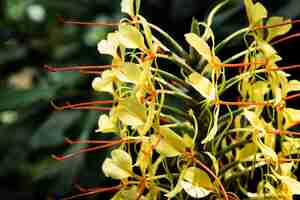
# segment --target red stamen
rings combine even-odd
[[[45,64],[44,67],[46,69],[50,72],[69,72],[85,70],[102,70],[109,69],[115,66],[116,65],[109,65],[93,66],[87,65],[79,66],[63,67],[56,67],[50,66]]]
[[[95,107],[91,106],[82,106],[84,107],[80,107],[70,108],[73,110],[88,110],[103,111],[109,111],[112,109],[109,107],[99,107],[93,106]]]
[[[102,145],[93,147],[83,148],[77,151],[64,156],[58,156],[53,154],[50,156],[54,159],[59,161],[68,159],[83,153],[94,151],[102,149],[111,147],[115,145],[120,144],[124,141],[121,140],[117,140],[119,141],[112,141],[109,143]]]
[[[102,111],[108,111],[112,109],[109,107],[99,107],[96,105],[102,105],[113,104],[113,101],[111,100],[104,100],[100,101],[93,101],[81,103],[75,104],[66,103],[68,104],[63,106],[58,106],[52,101],[50,101],[50,104],[57,110],[74,109],[90,109]]]
[[[163,125],[171,123],[167,118],[165,118],[161,117],[159,122],[162,126]]]
[[[74,199],[80,197],[88,196],[93,195],[98,193],[109,192],[114,192],[119,190],[123,187],[120,183],[119,185],[110,187],[102,187],[90,189],[84,189],[83,187],[83,190],[87,191],[87,192],[69,197],[64,198],[61,200],[69,200]]]
[[[117,141],[121,141],[119,140],[112,140],[114,141],[110,140],[78,140],[80,141],[76,140],[72,140],[66,137],[65,140],[66,143],[69,144],[107,144]]]
[[[295,38],[300,37],[300,33],[297,33],[287,36],[284,37],[279,39],[272,42],[270,43],[273,45],[275,45],[282,42]]]
[[[249,106],[253,105],[258,106],[271,106],[272,104],[271,102],[265,101],[257,102],[259,101],[251,101],[243,102],[239,101],[235,102],[223,101],[220,100],[216,102],[216,104],[223,105],[229,106],[227,105],[236,106],[241,106],[241,107],[245,106]]]
[[[284,100],[291,100],[291,99],[300,97],[300,93],[298,93],[296,94],[284,97]]]
[[[118,27],[119,25],[119,23],[113,22],[98,22],[100,21],[94,22],[83,22],[77,21],[65,20],[63,17],[59,16],[58,19],[61,23],[66,24],[75,25],[92,26],[100,26],[104,27],[102,26],[114,27]]]
[[[277,68],[272,68],[267,70],[274,71],[282,71],[294,69],[300,68],[300,64],[294,64],[296,65],[281,66]]]
[[[229,64],[231,63],[223,64],[222,62],[221,66],[231,68],[247,67],[253,64],[256,65],[262,64],[263,65],[268,63],[265,61],[254,61],[256,62],[244,63],[237,63]]]
[[[273,133],[277,135],[289,135],[296,136],[300,136],[300,132],[292,131],[280,130],[276,130],[274,131],[270,131],[268,132]]]
[[[70,144],[102,144],[102,145],[91,147],[84,148],[80,149],[77,151],[64,156],[59,156],[52,154],[52,158],[59,161],[68,159],[80,154],[83,153],[89,152],[102,149],[107,148],[124,143],[129,143],[127,144],[133,143],[137,143],[141,142],[141,140],[137,140],[131,139],[132,140],[127,139],[123,139],[106,141],[101,140],[97,141],[90,140],[76,141],[71,140],[67,138],[65,138],[65,141]]]

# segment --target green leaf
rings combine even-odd
[[[190,74],[188,78],[191,85],[204,97],[209,100],[214,100],[216,95],[215,89],[213,85],[207,78],[196,72]]]
[[[121,23],[119,26],[119,30],[118,39],[123,46],[127,48],[131,48],[146,49],[144,42],[144,38],[143,36],[136,27],[133,26],[125,23]]]
[[[160,136],[156,135],[158,136],[153,137],[153,143],[159,142],[156,148],[156,149],[160,154],[165,156],[168,157],[174,157],[182,154],[185,150],[185,144],[183,138],[177,135],[177,133],[173,131],[169,128],[165,127],[160,127],[159,132],[160,132]]]
[[[81,112],[75,111],[69,111],[67,112],[55,112],[39,127],[30,140],[30,144],[32,148],[37,149],[37,148],[54,146],[60,144],[62,144],[64,140],[64,134],[65,132],[72,124],[76,120],[81,116]],[[55,130],[54,132],[50,130]]]
[[[214,188],[209,176],[202,170],[196,167],[189,167],[185,172],[183,176],[183,180],[181,181],[181,185],[187,194],[194,198],[203,198],[207,196],[213,191],[210,191]]]
[[[111,152],[112,158],[106,158],[102,165],[102,169],[105,175],[105,176],[110,177],[114,179],[122,179],[130,177],[133,173],[132,168],[132,161],[131,157],[128,153],[124,151],[119,149],[116,149]]]
[[[213,56],[209,46],[208,45],[205,40],[204,40],[196,34],[194,33],[189,33],[185,34],[185,36],[186,41],[190,44],[189,45],[192,47],[205,59],[209,62],[211,61],[212,57]]]
[[[268,35],[266,41],[270,41],[276,37],[279,36],[283,35],[289,32],[289,31],[292,27],[292,25],[291,24],[287,24],[285,25],[281,25],[276,27],[270,28],[268,28]],[[266,25],[269,26],[279,24],[281,24],[286,21],[281,17],[273,16],[275,17],[270,17],[267,22]]]

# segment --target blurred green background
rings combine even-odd
[[[64,145],[64,136],[74,139],[82,139],[102,137],[94,133],[99,113],[91,111],[68,111],[62,112],[54,111],[49,102],[54,99],[59,106],[68,101],[74,103],[95,99],[104,99],[108,97],[93,92],[90,85],[93,76],[76,73],[51,73],[42,68],[44,64],[59,66],[109,64],[110,58],[99,54],[96,49],[97,43],[107,35],[113,29],[102,27],[78,26],[61,24],[58,19],[59,15],[69,19],[80,21],[118,21],[122,16],[120,12],[120,0],[1,0],[0,5],[0,98],[0,192],[2,196],[7,196],[10,200],[19,199],[56,199],[76,193],[74,184],[90,187],[112,183],[112,180],[105,179],[101,173],[101,162],[108,153],[104,151],[85,154],[66,161],[56,161],[51,158],[50,154],[64,154],[75,151],[85,145]],[[178,40],[185,46],[183,34],[189,31],[191,20],[193,16],[202,21],[210,9],[219,1],[205,0],[142,0],[142,6],[141,13],[151,22],[163,28]],[[214,25],[218,41],[231,32],[247,24],[241,0],[230,0],[228,4],[216,18]],[[300,14],[300,5],[298,0],[262,1],[273,15],[279,15],[291,18],[298,18]],[[292,55],[299,43],[293,41],[279,47],[280,54],[288,60],[289,65],[297,63],[296,57]],[[221,56],[225,57],[237,51],[241,41],[236,40],[229,46],[230,50],[225,52]],[[93,199],[108,199],[104,195],[90,198]],[[299,31],[298,27],[291,31]]]

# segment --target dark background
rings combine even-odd
[[[101,163],[108,152],[89,153],[66,161],[56,161],[50,158],[51,153],[64,154],[85,146],[81,145],[65,145],[63,141],[65,136],[82,139],[102,137],[94,133],[99,113],[88,111],[73,111],[57,112],[48,104],[53,98],[58,105],[67,101],[76,102],[109,97],[101,96],[91,90],[90,82],[94,76],[82,75],[75,73],[49,73],[43,68],[44,64],[64,66],[87,64],[95,65],[108,64],[109,58],[98,53],[95,45],[113,29],[102,27],[74,26],[61,24],[58,19],[59,15],[69,19],[81,21],[95,21],[99,20],[118,21],[121,17],[119,0],[3,0],[0,3],[0,140],[0,192],[1,196],[11,200],[20,199],[55,199],[75,193],[74,184],[90,187],[111,183],[111,180],[105,179],[101,173]],[[191,19],[194,15],[200,22],[218,1],[206,0],[142,0],[141,14],[145,16],[149,21],[163,28],[178,40],[183,46],[187,47],[183,34],[189,32]],[[213,26],[218,42],[231,32],[247,25],[241,0],[232,0],[218,15]],[[262,1],[273,15],[279,15],[294,19],[300,16],[300,5],[298,0],[277,0],[275,1]],[[299,41],[294,40],[278,46],[278,50],[284,59],[286,64],[295,64],[300,62],[294,52],[298,52]],[[229,50],[220,55],[223,59],[239,50],[241,40],[237,40],[228,46]],[[300,31],[296,24],[292,32]],[[92,199],[106,199],[104,195]]]

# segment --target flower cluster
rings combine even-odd
[[[99,42],[98,47],[99,54],[106,54],[112,56],[112,64],[105,66],[87,66],[68,68],[79,71],[98,75],[92,82],[93,90],[111,94],[112,99],[107,101],[96,101],[64,106],[63,109],[92,109],[106,112],[99,117],[97,134],[115,134],[120,139],[108,141],[74,141],[67,139],[69,144],[86,143],[99,145],[65,156],[53,156],[57,159],[64,159],[80,153],[119,145],[111,152],[111,157],[105,159],[101,167],[106,176],[120,181],[119,185],[107,188],[82,189],[83,193],[64,199],[70,199],[102,192],[117,191],[111,200],[153,200],[165,197],[169,199],[185,199],[189,196],[195,198],[239,199],[239,195],[257,198],[284,199],[292,200],[292,196],[300,193],[300,183],[292,172],[297,166],[300,145],[300,141],[297,137],[300,133],[288,130],[300,122],[300,110],[288,106],[288,101],[299,97],[300,85],[299,80],[288,80],[289,75],[286,71],[300,66],[279,66],[282,60],[274,46],[293,37],[293,35],[284,36],[297,21],[275,16],[269,17],[266,9],[260,2],[254,3],[250,0],[244,0],[249,26],[230,35],[216,45],[211,27],[215,13],[225,5],[226,1],[218,5],[213,9],[205,22],[192,21],[191,33],[184,34],[186,41],[190,46],[189,53],[168,34],[139,15],[140,0],[122,0],[121,5],[122,12],[127,16],[117,24],[117,31],[107,34],[107,39]],[[223,61],[216,54],[225,48],[232,39],[243,36],[245,41],[245,49]],[[257,178],[256,192],[249,192],[248,185],[256,173],[262,177]],[[227,90],[238,91],[238,101],[226,100]],[[50,71],[64,71],[69,69],[58,69],[47,66]],[[232,70],[234,75],[228,75],[227,70]],[[112,107],[99,107],[107,103]],[[237,59],[243,62],[236,63]]]

